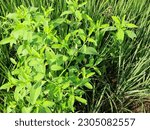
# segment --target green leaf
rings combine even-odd
[[[60,44],[53,44],[51,47],[55,49],[61,49],[62,47],[62,45]]]
[[[86,85],[85,86],[89,89],[93,89],[93,86],[88,82],[84,84]]]
[[[75,97],[74,95],[70,95],[68,101],[68,105],[71,110],[74,111],[74,107]]]
[[[126,16],[125,14],[122,18],[122,25],[125,26],[126,22],[125,20]]]
[[[70,81],[66,82],[65,82],[62,87],[64,89],[68,88],[70,85]]]
[[[109,27],[109,24],[102,24],[102,26],[101,24],[99,28],[105,28]]]
[[[98,55],[98,53],[95,48],[91,47],[87,47],[85,44],[81,49],[81,51],[80,52],[84,54],[94,55]]]
[[[10,43],[12,44],[17,42],[16,41],[13,37],[9,37],[7,38],[6,38],[0,41],[0,45],[2,45]]]
[[[30,102],[33,106],[35,104],[37,99],[40,95],[42,91],[42,86],[44,83],[45,82],[40,83],[42,82],[38,82],[33,86],[31,87],[30,94]]]
[[[137,28],[139,26],[135,26],[137,25],[131,23],[127,23],[126,26],[126,27],[131,28]]]
[[[68,60],[68,57],[64,55],[63,54],[62,59],[64,62]]]
[[[94,75],[95,73],[96,72],[91,72],[87,74],[86,77],[87,78],[88,78]]]
[[[95,41],[93,38],[88,38],[87,41],[93,43],[95,44],[93,45],[97,45],[96,39]]]
[[[65,42],[68,42],[70,37],[71,37],[71,33],[68,33],[65,37]]]
[[[62,70],[64,68],[62,66],[56,65],[52,65],[51,68],[51,70],[56,71]]]
[[[75,95],[75,99],[79,102],[83,103],[83,104],[87,105],[87,100],[83,98],[76,96]]]
[[[119,29],[116,34],[116,37],[118,41],[123,42],[124,38],[124,31],[121,29]]]
[[[115,31],[116,29],[116,27],[110,26],[111,27],[107,27],[101,30],[101,32],[111,31]]]
[[[51,101],[44,101],[43,103],[43,107],[53,107],[55,103]]]
[[[128,36],[129,37],[133,40],[135,37],[136,39],[136,35],[133,31],[127,30],[125,31]]]
[[[43,79],[45,75],[43,74],[45,73],[37,73],[34,77],[34,81],[39,81]]]
[[[116,16],[112,16],[112,18],[116,25],[118,25],[119,24],[120,26],[120,19]]]
[[[96,61],[94,65],[96,66],[102,62],[103,60],[103,58],[99,57]]]
[[[56,56],[53,50],[52,49],[48,49],[48,47],[45,52],[46,56],[46,60],[50,62],[53,62],[51,61],[55,62],[56,60]],[[51,60],[52,59],[54,60]]]
[[[78,34],[82,41],[85,42],[86,38],[86,35],[83,29],[79,29],[78,32]]]
[[[9,82],[7,83],[6,83],[0,87],[0,90],[2,90],[5,89],[3,90],[7,89],[7,91],[10,91],[8,90],[14,86]]]
[[[18,63],[14,60],[16,59],[10,58],[10,61],[15,65]]]
[[[85,67],[84,67],[81,69],[83,78],[85,78],[86,72]]]
[[[87,4],[87,2],[84,2],[80,4],[77,6],[80,8]]]
[[[40,54],[33,48],[31,48],[31,54],[35,56],[36,57],[40,58]]]
[[[16,20],[18,16],[18,14],[16,13],[9,13],[6,17],[10,19]]]
[[[98,68],[97,67],[93,67],[93,69],[97,72],[100,77],[102,74]]]
[[[70,56],[74,55],[76,51],[75,49],[68,49],[67,52]]]
[[[33,107],[34,106],[29,106],[31,107],[23,107],[22,109],[22,113],[30,113],[32,111]]]
[[[82,15],[78,9],[76,12],[75,10],[75,15],[78,19],[80,22],[82,19]]]
[[[65,11],[59,16],[63,17],[61,16],[72,14],[72,12],[70,11]]]
[[[62,18],[59,18],[57,19],[52,22],[55,27],[59,26],[61,24],[66,20]]]
[[[8,78],[10,83],[14,85],[17,85],[18,83],[18,79],[14,78],[9,72],[8,74]]]
[[[24,89],[25,85],[26,84],[18,84],[16,88],[15,87],[14,98],[17,103],[19,100],[23,100],[23,99],[26,94],[26,90]]]
[[[17,54],[19,55],[23,53],[22,52],[24,49],[24,45],[20,45],[17,50]]]
[[[91,21],[89,22],[93,23],[93,19],[88,15],[86,14],[82,14],[82,17],[86,20]]]

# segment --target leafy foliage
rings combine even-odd
[[[0,49],[4,48],[5,50],[1,56],[0,65],[0,77],[0,84],[2,84],[0,92],[0,111],[7,112],[73,112],[77,111],[82,112],[130,112],[130,105],[149,96],[149,60],[144,60],[149,58],[148,43],[148,37],[149,27],[147,22],[149,11],[144,5],[145,1],[139,2],[135,0],[127,1],[120,0],[116,1],[112,0],[108,1],[92,0],[85,2],[77,0],[54,1],[40,0],[34,1],[14,0],[10,0],[10,2],[1,0],[1,16],[1,25],[0,29],[1,33]],[[133,21],[138,25],[138,27],[130,22]],[[138,28],[135,35],[134,30]],[[21,4],[25,5],[17,8]]]

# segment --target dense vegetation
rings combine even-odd
[[[146,0],[7,0],[0,0],[0,76],[0,112],[150,112],[150,36],[150,2]]]

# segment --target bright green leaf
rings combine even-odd
[[[75,99],[79,102],[83,103],[83,104],[87,105],[87,100],[83,98],[76,96],[75,95]]]
[[[103,58],[99,57],[96,61],[94,65],[96,66],[102,62],[103,60]]]
[[[93,45],[97,45],[96,39],[95,41],[93,38],[88,38],[87,41],[93,43],[95,44]]]
[[[5,89],[3,90],[7,89],[7,91],[10,91],[8,90],[14,86],[9,82],[7,83],[6,83],[0,87],[0,90],[2,90]]]
[[[125,31],[128,36],[129,37],[133,40],[135,37],[136,39],[136,35],[133,31],[127,30]]]
[[[51,101],[44,101],[43,103],[43,107],[53,107],[55,103]]]
[[[126,27],[131,28],[137,28],[139,26],[135,26],[137,25],[131,23],[127,23],[126,26]]]
[[[84,84],[86,85],[85,86],[89,89],[93,89],[93,86],[88,82]]]
[[[65,82],[62,87],[64,89],[68,88],[70,85],[70,81],[66,82]]]
[[[62,66],[56,65],[52,65],[51,68],[51,70],[56,71],[62,70],[64,68]]]
[[[87,4],[87,2],[84,2],[80,4],[77,6],[80,8]]]
[[[89,22],[93,23],[93,19],[88,15],[86,14],[82,14],[82,17],[86,20],[91,21]]]
[[[70,11],[65,11],[59,16],[63,17],[61,16],[72,14],[72,12]]]
[[[98,68],[97,67],[93,67],[93,68],[99,75],[100,77],[102,74]]]
[[[60,44],[52,44],[52,46],[51,47],[55,49],[61,49],[62,47],[62,45]]]
[[[118,41],[123,42],[124,38],[124,31],[121,29],[119,29],[116,34],[116,37]]]
[[[22,113],[30,113],[32,111],[33,107],[34,106],[29,106],[31,107],[23,107],[22,109]]]
[[[93,55],[97,55],[98,53],[95,48],[91,47],[86,47],[88,46],[84,45],[81,50],[81,53],[86,54]]]
[[[59,26],[61,24],[66,20],[62,18],[59,18],[57,19],[52,22],[55,27]]]
[[[34,76],[34,81],[39,81],[43,79],[44,77],[44,73],[36,73],[38,74]]]
[[[16,59],[10,58],[10,61],[15,65],[18,63],[14,60]]]
[[[42,87],[43,83],[39,82],[37,83],[33,86],[31,87],[30,94],[30,101],[32,105],[34,105],[37,99],[40,95],[42,90]]]
[[[96,72],[91,72],[87,74],[86,77],[87,78],[88,78],[94,75],[95,73]]]
[[[74,105],[75,99],[74,95],[70,95],[68,101],[68,103],[69,109],[70,107],[73,112],[74,110]]]
[[[77,10],[75,13],[76,16],[79,20],[80,22],[82,19],[82,14],[80,13],[81,12]]]
[[[0,45],[2,45],[10,43],[12,44],[17,42],[16,41],[13,37],[9,37],[7,38],[6,38],[0,41]]]
[[[80,70],[82,70],[82,74],[83,78],[85,78],[86,72],[85,67],[84,67]]]
[[[119,24],[120,26],[120,19],[116,16],[112,16],[112,18],[116,25],[118,25]]]

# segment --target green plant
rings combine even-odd
[[[148,93],[149,77],[146,73],[150,70],[148,69],[149,62],[137,58],[140,57],[144,59],[145,55],[148,59],[149,53],[146,49],[143,49],[145,44],[148,48],[148,33],[148,14],[149,10],[143,9],[143,7],[145,0],[141,3],[135,0],[127,1],[121,0],[117,1],[111,0],[91,0],[81,3],[81,0],[67,0],[63,1],[55,0],[35,0],[28,1],[20,0],[7,2],[1,1],[1,15],[9,14],[1,20],[4,29],[1,29],[1,39],[3,39],[0,44],[7,44],[0,47],[4,56],[4,59],[1,55],[0,68],[2,71],[0,79],[2,86],[0,92],[0,111],[7,112],[72,112],[76,111],[83,112],[114,112],[133,111],[128,108],[133,102],[148,96],[147,91]],[[133,24],[130,24],[131,20],[139,26],[136,32],[138,38],[134,41],[136,36],[131,27],[137,27]],[[25,5],[19,8],[15,8],[21,4]],[[138,80],[141,75],[146,78]],[[125,20],[125,16],[128,12],[127,21]],[[136,74],[132,75],[130,71],[134,73],[136,69]],[[7,14],[13,12],[15,9],[16,13]],[[38,9],[33,7],[38,5]],[[143,89],[139,89],[141,84]],[[124,36],[128,35],[131,39]],[[145,50],[148,54],[144,53]],[[131,54],[135,51],[134,55]],[[50,7],[47,9],[44,7]]]
[[[32,7],[28,9],[23,6],[17,9],[15,13],[8,14],[6,18],[8,28],[7,28],[10,33],[9,37],[3,39],[0,43],[1,45],[9,43],[10,47],[14,47],[16,51],[16,57],[11,57],[10,60],[14,65],[12,70],[8,72],[8,82],[0,87],[1,90],[5,89],[9,92],[14,91],[13,97],[14,99],[7,101],[6,106],[5,112],[67,112],[74,111],[74,104],[75,100],[87,105],[86,99],[82,98],[84,91],[83,86],[88,87],[86,88],[92,89],[92,85],[90,83],[90,77],[95,74],[89,69],[84,68],[81,62],[85,59],[86,55],[98,55],[97,51],[92,47],[88,46],[89,42],[94,42],[95,43],[94,39],[90,38],[90,35],[87,37],[83,29],[80,28],[80,21],[82,20],[81,13],[75,2],[68,2],[69,8],[72,15],[71,20],[67,16],[67,11],[62,13],[62,17],[65,15],[65,18],[51,19],[50,15],[53,10],[50,6],[46,11],[43,7],[43,13],[38,12],[36,8]],[[69,31],[67,35],[58,33],[57,28],[62,26],[71,26]],[[89,16],[85,14],[85,18],[89,18],[91,20]],[[84,6],[85,3],[78,6],[80,7]],[[78,60],[77,56],[81,57]]]

